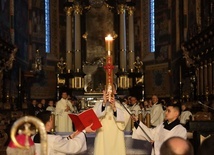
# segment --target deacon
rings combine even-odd
[[[112,96],[105,92],[107,91],[103,91],[103,101],[101,102],[97,102],[93,108],[93,109],[100,120],[102,125],[102,127],[101,128],[97,130],[95,139],[94,148],[94,155],[126,155],[125,143],[124,136],[124,130],[129,119],[129,115],[118,101],[116,101],[114,95]]]
[[[152,154],[153,155],[160,155],[160,148],[163,142],[167,140],[169,138],[176,136],[186,139],[187,137],[187,132],[185,128],[181,125],[179,120],[178,118],[180,114],[181,110],[180,106],[177,104],[169,104],[171,105],[167,105],[167,108],[165,112],[165,121],[156,127],[154,128],[149,128],[142,123],[137,120],[137,117],[133,117],[133,119],[135,122],[135,128],[133,129],[133,133],[132,138],[135,139],[143,140],[147,140],[153,145]]]

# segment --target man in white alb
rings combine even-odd
[[[152,98],[152,103],[153,103],[150,114],[151,118],[151,123],[152,127],[155,127],[162,123],[164,119],[164,111],[162,107],[162,104],[160,103],[158,103],[158,97],[155,95],[153,95]]]
[[[62,98],[58,101],[56,105],[55,113],[56,130],[58,132],[71,132],[73,131],[72,122],[68,115],[69,114],[71,113],[72,109],[72,105],[70,101],[69,102],[67,92],[62,92]]]

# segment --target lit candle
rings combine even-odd
[[[108,51],[108,56],[112,55],[111,54],[110,50],[111,51],[112,51],[112,47],[113,37],[109,34],[106,38],[105,36],[106,47],[107,53]]]

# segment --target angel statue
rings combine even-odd
[[[139,55],[138,57],[137,55],[136,60],[134,63],[135,69],[136,67],[137,72],[141,72],[143,64],[142,60],[141,62]]]
[[[66,63],[63,58],[64,57],[61,57],[59,63],[58,61],[57,66],[58,68],[60,73],[63,74],[64,70],[66,67]]]

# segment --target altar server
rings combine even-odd
[[[143,124],[144,123],[138,121],[137,118],[133,118],[135,121],[135,128],[133,129],[133,133],[132,138],[135,139],[146,140],[150,142],[153,147],[152,151],[152,155],[160,155],[160,148],[163,142],[169,138],[172,137],[177,136],[186,139],[187,137],[187,132],[185,128],[181,125],[179,120],[178,118],[180,114],[181,109],[179,105],[175,104],[172,104],[168,105],[166,110],[165,113],[165,121],[156,127],[152,129],[153,128],[149,128]]]
[[[46,130],[48,135],[47,138],[47,143],[48,149],[47,155],[57,155],[76,154],[84,151],[87,149],[86,142],[86,138],[85,133],[88,132],[94,132],[91,128],[92,124],[89,126],[85,128],[86,129],[81,132],[77,131],[72,133],[72,134],[67,137],[63,137],[59,135],[51,134],[51,130],[53,127],[53,116],[50,111],[45,111],[40,113],[36,116],[45,124],[45,128]],[[40,136],[38,132],[33,138],[36,148],[36,155],[40,155],[41,146],[40,141]]]

